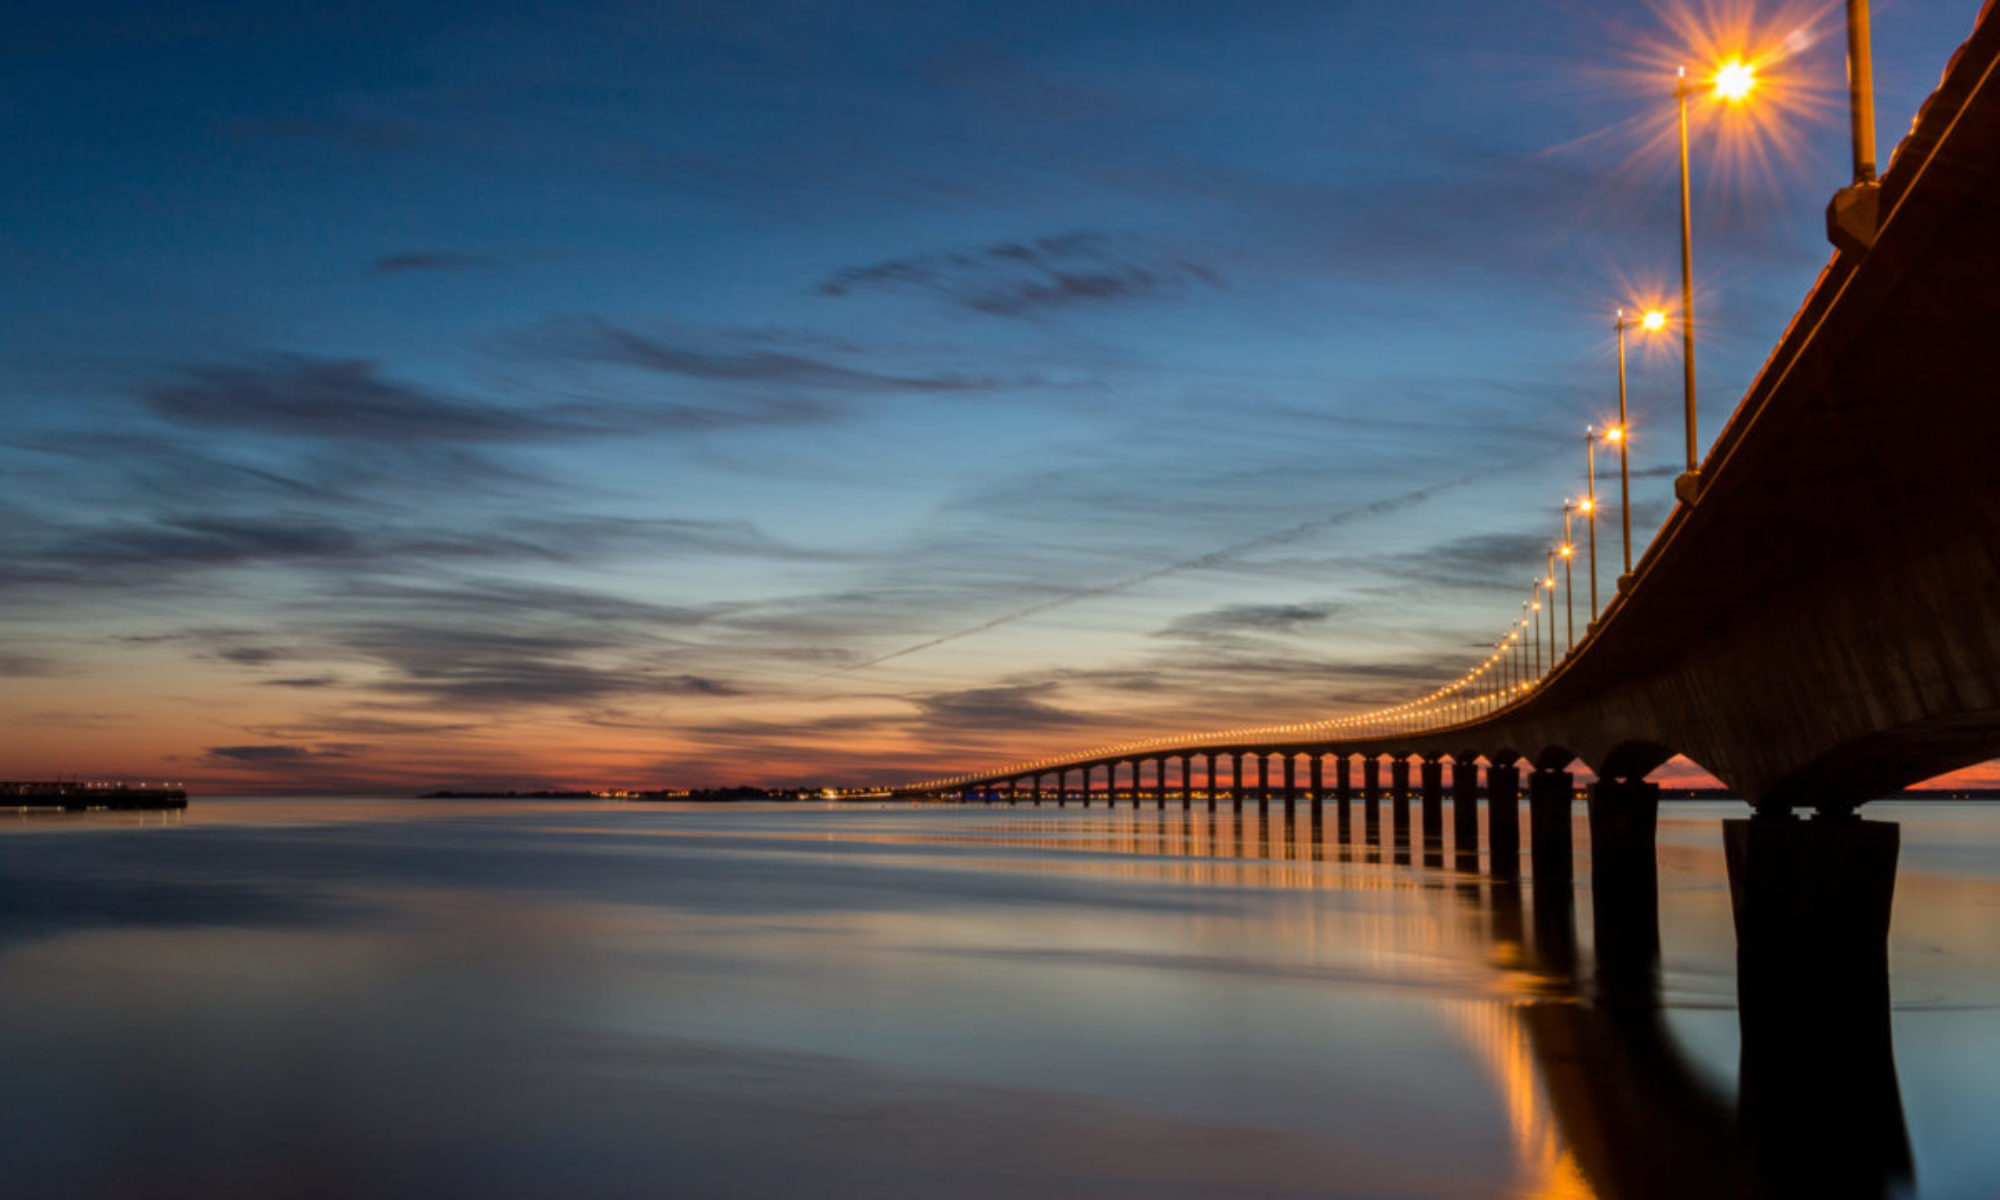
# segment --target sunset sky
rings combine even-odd
[[[1407,697],[1464,670],[1507,625],[1583,477],[1582,428],[1616,412],[1611,313],[1678,286],[1671,65],[1752,18],[1774,87],[1755,131],[1703,109],[1694,132],[1702,442],[1714,437],[1829,255],[1820,212],[1847,172],[1840,6],[1349,0],[1072,0],[192,3],[27,0],[0,41],[0,472],[0,777],[178,778],[204,790],[886,782],[1155,733],[1317,717]],[[1874,24],[1884,157],[1974,21],[1977,0],[1877,0]],[[1642,543],[1668,511],[1679,450],[1679,352],[1634,344],[1635,518]]]

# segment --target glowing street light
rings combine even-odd
[[[1560,552],[1564,569],[1564,589],[1566,601],[1566,630],[1568,650],[1574,651],[1574,621],[1575,599],[1573,584],[1573,569],[1574,549],[1572,539],[1572,514],[1575,510],[1574,504],[1566,501],[1563,507],[1564,531]]]
[[[1684,401],[1686,432],[1686,471],[1676,480],[1675,493],[1682,503],[1693,504],[1701,485],[1698,466],[1696,416],[1696,382],[1692,277],[1690,173],[1687,103],[1692,91],[1685,67],[1679,69],[1677,85],[1680,182],[1682,299],[1680,314],[1683,335]],[[1738,58],[1721,65],[1710,79],[1715,97],[1727,103],[1741,103],[1747,99],[1757,84],[1754,68]]]
[[[1593,428],[1586,427],[1587,488],[1585,497],[1577,506],[1585,516],[1588,523],[1590,619],[1593,624],[1598,615],[1596,536],[1597,505],[1595,491],[1594,451],[1598,436]]]
[[[1649,310],[1637,321],[1628,320],[1622,309],[1617,312],[1614,324],[1617,343],[1618,385],[1618,426],[1607,433],[1607,439],[1618,442],[1621,486],[1621,517],[1623,537],[1623,570],[1619,582],[1619,590],[1623,590],[1632,573],[1632,548],[1631,515],[1629,500],[1628,417],[1625,336],[1626,329],[1636,328],[1646,331],[1657,331],[1665,326],[1665,313],[1659,310]]]

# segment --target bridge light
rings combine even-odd
[[[1732,59],[1718,67],[1712,79],[1715,94],[1718,98],[1731,103],[1740,102],[1747,98],[1756,85],[1757,80],[1754,68],[1739,58]]]

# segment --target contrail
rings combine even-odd
[[[1297,524],[1286,529],[1213,550],[1199,556],[1165,565],[1109,584],[1070,592],[962,629],[836,670],[835,675],[866,669],[1082,601],[1122,592],[1180,572],[1210,567],[1257,550],[1289,543],[1336,526],[1405,509],[1509,468],[1496,467],[1446,482],[1432,485]]]

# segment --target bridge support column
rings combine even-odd
[[[1363,758],[1362,785],[1362,798],[1365,838],[1370,844],[1380,845],[1380,826],[1379,803],[1381,797],[1380,760],[1371,755]]]
[[[1239,751],[1232,754],[1232,777],[1231,796],[1233,809],[1238,812],[1242,810],[1244,788],[1243,769],[1243,753]]]
[[[1569,771],[1537,769],[1529,780],[1531,827],[1531,865],[1536,879],[1569,880],[1573,878],[1573,840],[1571,826],[1574,780]]]
[[[1260,812],[1267,810],[1270,794],[1269,758],[1267,753],[1260,750],[1255,754],[1257,769],[1257,799]]]
[[[1043,775],[1038,772],[1033,776],[1031,794],[1031,802],[1033,807],[1041,807],[1043,800]]]
[[[1316,752],[1310,756],[1308,784],[1312,795],[1312,810],[1316,818],[1321,813],[1324,791],[1323,755]]]
[[[1659,785],[1640,780],[1601,779],[1590,787],[1588,798],[1588,824],[1591,842],[1591,883],[1593,924],[1600,988],[1610,992],[1624,987],[1634,995],[1649,995],[1657,975],[1660,949],[1659,936],[1656,836]]]
[[[1298,793],[1296,769],[1296,753],[1288,750],[1283,755],[1283,796],[1287,815],[1291,816],[1294,811]]]
[[[1799,1186],[1798,1194],[1889,1194],[1902,1189],[1870,1186],[1876,1181],[1908,1181],[1911,1161],[1890,1039],[1887,940],[1899,843],[1899,826],[1846,815],[1803,821],[1782,815],[1724,821],[1724,837],[1737,935],[1740,1040],[1739,1111],[1753,1154]]]
[[[1216,793],[1218,789],[1217,764],[1218,755],[1209,752],[1206,756],[1206,799],[1207,811],[1214,812],[1216,808]]]
[[[1353,791],[1351,773],[1352,760],[1348,754],[1343,753],[1336,757],[1336,780],[1335,784],[1336,798],[1344,808],[1353,799]]]
[[[1406,851],[1410,841],[1411,816],[1410,807],[1410,759],[1399,755],[1391,760],[1391,783],[1392,833],[1394,845]],[[1407,865],[1407,859],[1398,859],[1403,865]]]
[[[1420,763],[1421,835],[1426,847],[1435,848],[1441,846],[1443,838],[1443,764],[1439,759],[1427,757]]]
[[[1487,775],[1489,871],[1496,877],[1510,879],[1519,875],[1519,767],[1510,762],[1490,764]]]
[[[1154,797],[1157,809],[1164,809],[1168,784],[1168,758],[1163,755],[1155,760],[1156,788]]]
[[[1896,823],[1823,816],[1810,821],[1771,816],[1724,820],[1724,840],[1738,944],[1739,989],[1744,996],[1791,992],[1801,997],[1853,993],[1886,997],[1888,984],[1887,941],[1900,839]]]
[[[1453,805],[1454,848],[1461,861],[1461,869],[1477,870],[1479,768],[1475,757],[1468,755],[1462,758],[1454,756],[1452,779]],[[1469,863],[1465,861],[1467,854],[1471,856]]]

